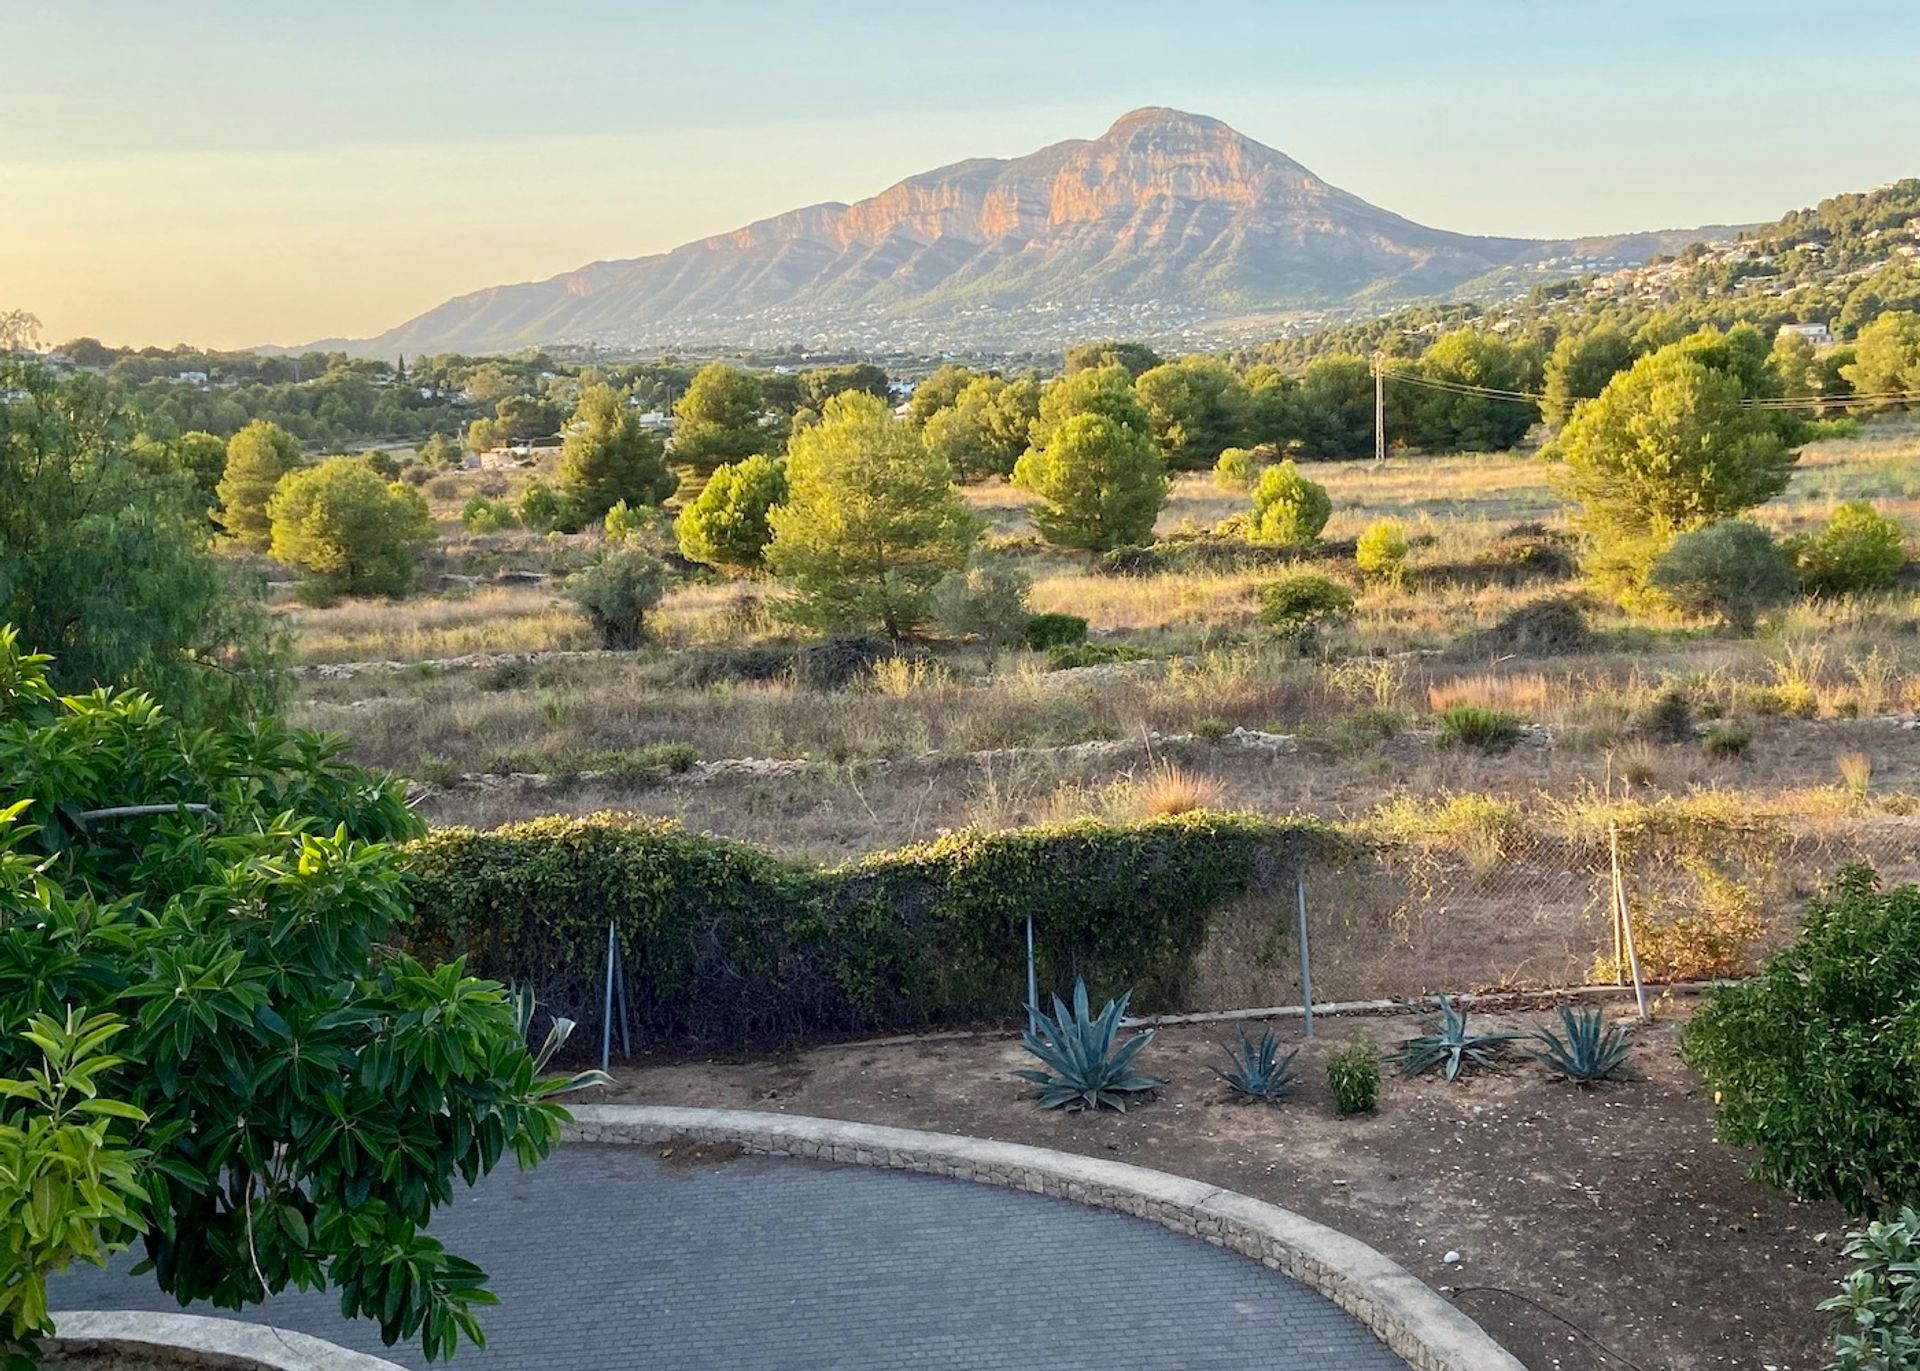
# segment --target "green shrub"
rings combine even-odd
[[[1321,628],[1345,619],[1353,610],[1354,596],[1344,584],[1318,573],[1299,572],[1270,583],[1260,591],[1260,620],[1285,638],[1309,642]]]
[[[1402,575],[1410,544],[1399,520],[1386,519],[1370,524],[1357,539],[1355,550],[1355,561],[1362,574],[1382,580],[1397,582]]]
[[[1476,705],[1462,703],[1449,706],[1440,714],[1440,727],[1436,737],[1436,745],[1443,748],[1470,747],[1487,752],[1504,752],[1517,743],[1522,733],[1520,721],[1504,712]]]
[[[1294,462],[1289,459],[1264,471],[1252,490],[1253,510],[1251,536],[1255,541],[1284,546],[1304,546],[1315,542],[1331,515],[1331,500],[1325,488],[1303,476]]]
[[[578,530],[583,520],[582,510],[567,497],[541,481],[536,480],[529,483],[522,494],[518,508],[519,521],[527,528],[537,532],[572,532]]]
[[[785,466],[773,457],[754,455],[734,464],[724,464],[715,469],[698,496],[682,508],[675,525],[679,548],[689,560],[736,569],[757,568],[763,564],[765,550],[772,536],[767,519],[768,511],[786,501],[788,490]]]
[[[609,546],[594,563],[571,577],[566,587],[568,595],[599,632],[603,649],[632,650],[646,640],[645,617],[665,594],[665,572],[659,559],[637,542],[627,541]]]
[[[1217,744],[1223,741],[1231,730],[1226,721],[1216,716],[1204,716],[1193,723],[1192,731],[1196,737],[1211,744]]]
[[[1843,1283],[1842,1293],[1821,1303],[1818,1308],[1832,1316],[1835,1358],[1830,1371],[1909,1371],[1920,1366],[1920,1212],[1907,1205],[1889,1222],[1875,1222],[1849,1236],[1842,1252],[1856,1264]]]
[[[1048,670],[1062,670],[1150,659],[1153,654],[1124,644],[1112,643],[1083,643],[1068,645],[1056,645],[1047,649]]]
[[[491,533],[515,526],[518,521],[511,506],[505,502],[491,499],[483,495],[475,495],[464,507],[460,516],[462,524],[473,532],[482,534]]]
[[[1649,583],[1690,613],[1717,616],[1737,632],[1750,633],[1759,614],[1792,598],[1797,586],[1789,561],[1766,530],[1744,519],[1730,519],[1681,535],[1654,561]]]
[[[1834,595],[1885,588],[1896,579],[1907,561],[1903,528],[1894,520],[1880,514],[1866,501],[1851,501],[1839,506],[1819,531],[1790,540],[1787,545],[1804,588],[1816,594]]]
[[[1338,1111],[1342,1116],[1372,1112],[1376,1107],[1381,1074],[1379,1053],[1371,1044],[1351,1044],[1330,1057],[1327,1070],[1329,1085]]]
[[[1031,649],[1043,651],[1056,647],[1074,646],[1086,642],[1088,622],[1084,617],[1066,613],[1050,612],[1034,615],[1028,620],[1024,634],[1026,645]]]
[[[1256,461],[1253,451],[1244,448],[1230,447],[1222,450],[1212,471],[1215,484],[1225,490],[1247,490],[1251,485],[1256,475]]]
[[[634,1029],[646,1040],[677,1042],[775,1040],[811,1033],[900,1029],[1006,1014],[1025,1001],[1024,922],[1031,914],[1042,980],[1082,973],[1097,987],[1136,985],[1143,1004],[1164,1005],[1180,991],[1206,938],[1209,911],[1247,888],[1264,861],[1335,840],[1317,828],[1192,812],[1126,826],[1093,822],[993,833],[966,831],[831,870],[785,861],[742,844],[687,832],[671,822],[618,815],[542,819],[483,833],[441,830],[409,849],[414,918],[407,941],[421,951],[469,957],[469,971],[530,985],[554,1011],[596,1021],[609,920],[623,949]]]
[[[1668,689],[1660,694],[1641,721],[1642,732],[1660,742],[1674,744],[1690,741],[1694,735],[1691,704],[1683,691],[1676,689]]]
[[[1717,991],[1684,1031],[1683,1054],[1720,1101],[1719,1132],[1725,1142],[1755,1150],[1755,1176],[1808,1200],[1833,1200],[1859,1216],[1920,1200],[1920,1051],[1920,885],[1883,890],[1870,867],[1846,868],[1808,910],[1800,940],[1773,954],[1757,978]]]
[[[1726,721],[1709,727],[1702,742],[1703,753],[1709,760],[1735,760],[1745,755],[1751,742],[1749,731],[1738,722]]]

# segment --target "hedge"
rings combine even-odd
[[[405,938],[418,955],[467,957],[471,973],[531,986],[552,1011],[598,1022],[609,919],[622,949],[632,1027],[644,1041],[690,1043],[791,1039],[814,1033],[902,1029],[1015,1014],[1025,999],[1024,921],[1032,914],[1043,992],[1083,974],[1098,994],[1133,988],[1141,1009],[1171,1003],[1189,978],[1213,908],[1295,864],[1305,847],[1338,841],[1317,825],[1195,812],[1126,826],[1092,821],[998,833],[964,831],[832,869],[784,860],[741,843],[688,832],[674,822],[619,814],[547,818],[485,831],[442,829],[409,848],[414,917]]]

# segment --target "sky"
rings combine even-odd
[[[1064,138],[1096,136],[1127,109],[1161,104],[1218,117],[1349,191],[1420,222],[1457,231],[1544,237],[1770,219],[1828,195],[1920,173],[1920,5],[1862,0],[1840,11],[1806,0],[1346,0],[1339,5],[1276,0],[871,2],[498,3],[494,0],[201,0],[190,7],[127,0],[0,0],[0,307],[32,310],[54,342],[86,333],[114,344],[245,346],[373,334],[464,291],[657,251],[808,203],[859,200],[910,174],[973,156],[1015,156]]]

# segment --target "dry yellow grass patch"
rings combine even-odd
[[[485,652],[526,652],[561,649],[588,649],[598,645],[597,635],[573,607],[545,588],[493,588],[462,598],[403,601],[350,601],[323,609],[291,609],[284,612],[293,627],[296,660],[308,663],[371,660],[425,660]]]
[[[1427,693],[1430,708],[1437,713],[1457,705],[1469,705],[1532,716],[1545,712],[1550,699],[1550,685],[1544,674],[1536,673],[1486,674],[1459,677],[1429,685]]]

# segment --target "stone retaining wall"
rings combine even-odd
[[[1280,1207],[1212,1185],[1133,1165],[1029,1146],[945,1134],[751,1111],[642,1106],[576,1106],[569,1136],[585,1142],[642,1145],[677,1139],[736,1144],[751,1153],[891,1168],[1011,1187],[1134,1215],[1243,1254],[1305,1283],[1352,1314],[1417,1371],[1526,1371],[1523,1366],[1467,1317],[1408,1271],[1364,1243]]]

